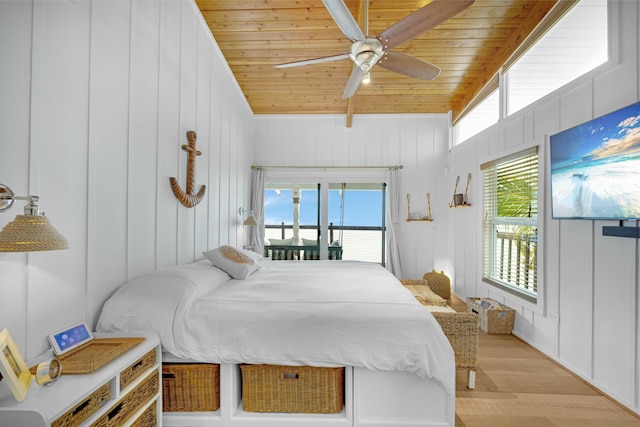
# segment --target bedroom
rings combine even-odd
[[[545,136],[639,100],[640,11],[636,1],[611,1],[617,63],[570,85],[448,153],[449,118],[445,115],[356,116],[352,129],[344,128],[344,115],[322,117],[254,116],[202,22],[196,7],[189,2],[59,2],[34,5],[27,1],[0,13],[2,111],[0,181],[19,194],[36,194],[55,227],[70,241],[70,251],[1,255],[0,325],[9,329],[27,359],[45,351],[47,332],[85,318],[92,325],[104,301],[124,281],[148,271],[193,261],[202,251],[223,244],[242,245],[246,238],[237,209],[249,204],[251,164],[316,162],[322,166],[345,158],[353,165],[403,164],[404,192],[419,194],[431,191],[434,199],[434,224],[401,224],[405,245],[400,249],[408,278],[435,268],[450,272],[455,292],[462,296],[505,295],[492,293],[477,277],[478,253],[477,209],[446,209],[453,177],[473,173],[472,195],[480,200],[480,164],[486,157],[544,141]],[[546,313],[506,297],[507,304],[519,310],[514,333],[633,410],[640,413],[639,250],[637,240],[601,237],[602,222],[546,221],[545,226]],[[184,177],[184,163],[177,153],[187,130],[198,131],[197,181],[208,188],[205,201],[193,209],[181,209],[170,190],[168,177]],[[21,209],[21,204],[0,216],[0,226],[6,225]],[[304,150],[297,136],[307,134]]]

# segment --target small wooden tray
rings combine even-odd
[[[145,340],[143,338],[133,337],[135,338],[97,338],[68,353],[57,357],[62,363],[62,374],[85,374],[93,372]]]

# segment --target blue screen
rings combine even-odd
[[[84,325],[79,325],[77,326],[59,333],[54,336],[57,343],[61,350],[65,350],[78,344],[83,342],[89,338],[89,334]]]
[[[552,216],[556,219],[608,219],[619,220],[640,218],[640,103],[636,103],[557,134],[550,136],[550,155]]]

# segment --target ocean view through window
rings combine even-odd
[[[327,220],[326,239],[323,235],[321,223],[322,208],[321,185],[314,183],[267,183],[265,187],[264,202],[265,245],[289,243],[293,246],[299,245],[303,249],[315,243],[319,249],[323,241],[328,251],[327,259],[362,260],[384,264],[385,231],[384,222],[384,184],[352,183],[335,183],[327,184]],[[314,259],[318,258],[294,252],[287,255],[287,258]],[[340,255],[337,259],[338,247]]]

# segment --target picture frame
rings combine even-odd
[[[32,375],[22,357],[17,346],[6,328],[0,331],[0,372],[4,380],[8,385],[14,396],[18,402],[22,402],[25,398],[30,386]]]

